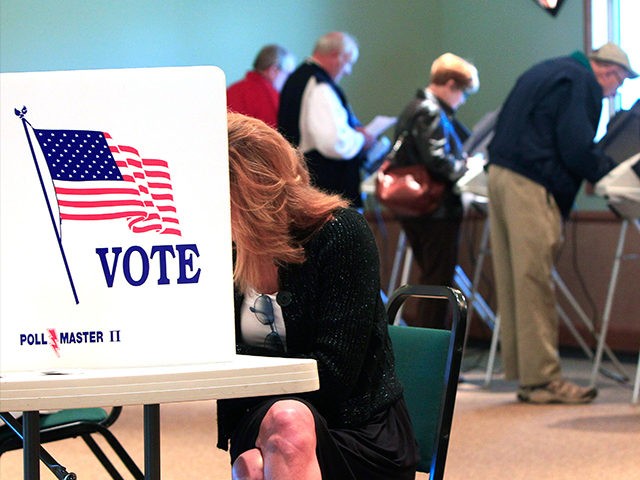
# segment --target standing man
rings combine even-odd
[[[357,42],[351,35],[343,32],[331,32],[320,37],[315,45],[312,56],[297,68],[287,80],[281,94],[278,116],[278,130],[305,155],[313,183],[318,187],[328,192],[341,194],[355,207],[362,206],[360,191],[360,167],[366,150],[375,142],[375,138],[367,133],[353,113],[342,90],[338,85],[342,77],[350,74],[359,54]]]
[[[534,403],[588,403],[596,397],[597,389],[582,387],[562,378],[558,347],[558,323],[552,273],[555,259],[562,241],[562,224],[569,214],[583,180],[595,183],[616,165],[593,144],[600,115],[603,96],[613,96],[626,78],[635,78],[638,74],[632,70],[627,55],[615,44],[607,43],[587,58],[582,52],[545,61],[531,68],[520,77],[503,105],[489,149],[489,208],[493,265],[496,282],[498,309],[501,320],[501,346],[506,379],[519,381],[517,397],[522,401]]]
[[[260,50],[253,63],[253,70],[249,71],[243,79],[229,86],[227,90],[227,101],[229,110],[257,118],[275,128],[277,124],[277,116],[279,101],[279,93],[282,89],[284,83],[295,67],[295,58],[287,49],[278,45],[267,45]]]

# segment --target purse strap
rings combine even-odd
[[[424,109],[420,108],[415,111],[408,125],[400,134],[397,138],[392,148],[387,157],[392,161],[395,157],[398,151],[407,137],[409,136],[411,131],[412,131],[417,118],[424,113]],[[430,136],[434,132],[438,125],[441,120],[440,116],[435,116],[429,127],[428,136]]]
[[[453,123],[446,115],[442,109],[440,113],[441,124],[442,124],[445,136],[448,140],[445,145],[449,145],[451,140],[455,143],[458,152],[463,152],[463,145],[456,131]],[[450,150],[450,147],[447,148]]]

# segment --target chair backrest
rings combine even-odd
[[[404,388],[404,394],[420,451],[421,458],[418,467],[418,471],[430,473],[430,480],[439,480],[443,478],[463,349],[466,319],[466,301],[460,292],[452,288],[435,286],[412,285],[400,287],[390,296],[387,308],[389,315],[389,332],[393,347],[397,374]],[[452,330],[442,330],[392,325],[402,302],[410,297],[448,299],[452,307]]]
[[[46,414],[40,415],[40,440],[41,444],[59,440],[76,436],[75,432],[69,428],[81,424],[85,426],[84,430],[91,429],[93,425],[100,425],[107,427],[114,423],[121,411],[123,407],[114,407],[108,412],[102,408],[65,409]],[[8,426],[4,425],[0,428],[0,455],[8,451],[14,450],[22,448],[22,439],[16,435]]]

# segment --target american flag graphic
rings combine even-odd
[[[33,129],[44,156],[54,184],[61,220],[97,221],[125,218],[131,231],[138,233],[153,231],[162,234],[181,235],[177,213],[175,206],[168,163],[164,160],[142,158],[136,148],[117,144],[108,133],[82,130],[55,130]]]

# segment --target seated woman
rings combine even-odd
[[[414,479],[419,454],[400,385],[394,371],[394,361],[387,329],[387,316],[380,296],[379,261],[375,240],[364,218],[338,196],[325,193],[311,186],[303,158],[279,133],[258,120],[230,112],[228,126],[232,232],[235,260],[234,270],[237,353],[316,359],[320,381],[320,390],[291,396],[249,398],[218,401],[218,448],[230,449],[234,479],[381,479]]]

